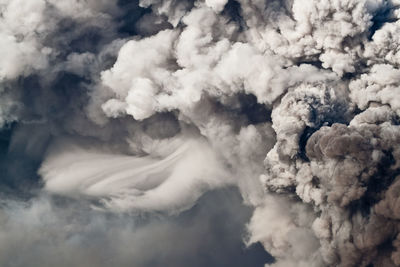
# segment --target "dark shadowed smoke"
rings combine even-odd
[[[142,267],[153,266],[261,266],[267,262],[271,262],[272,258],[265,252],[260,244],[245,248],[242,239],[245,234],[245,223],[251,214],[251,209],[242,205],[240,196],[237,190],[229,188],[205,194],[191,210],[182,213],[178,216],[166,217],[159,214],[144,214],[137,216],[126,214],[119,215],[101,212],[91,209],[87,202],[77,202],[57,197],[33,199],[27,203],[9,202],[4,206],[1,216],[2,222],[0,259],[2,266],[8,267],[15,266],[134,266]]]
[[[85,0],[2,0],[0,4],[0,152],[0,266],[261,266],[265,264],[277,267],[305,266],[400,266],[400,122],[400,51],[399,1],[378,0],[309,1],[299,0]]]

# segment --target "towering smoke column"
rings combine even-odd
[[[260,242],[275,259],[272,267],[308,266],[400,266],[400,21],[400,1],[394,0],[122,0],[0,0],[0,128],[0,168],[4,174],[1,180],[5,198],[40,197],[30,209],[16,208],[5,200],[4,212],[23,215],[57,213],[45,199],[50,196],[88,204],[92,209],[121,214],[161,214],[174,216],[194,206],[207,191],[234,186],[238,188],[245,204],[255,209],[247,226],[248,234],[244,241],[249,245]],[[3,222],[0,215],[0,224],[10,227],[14,219]],[[137,261],[135,266],[148,266]]]

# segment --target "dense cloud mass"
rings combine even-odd
[[[400,21],[400,1],[393,0],[11,0],[0,0],[0,195],[0,266],[248,266],[303,267],[400,266]]]

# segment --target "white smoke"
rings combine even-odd
[[[398,221],[400,138],[399,61],[400,3],[396,0],[229,0],[157,0],[121,1],[33,0],[29,2],[2,0],[0,4],[0,87],[0,126],[6,129],[17,123],[9,155],[23,154],[35,162],[43,185],[38,194],[49,193],[92,203],[93,207],[118,213],[155,213],[178,214],[194,206],[206,191],[232,186],[238,187],[244,201],[255,209],[248,226],[247,244],[260,242],[275,259],[274,266],[400,266],[400,231]],[[25,141],[30,130],[41,145]]]
[[[149,144],[151,150],[148,156],[141,157],[113,154],[91,149],[85,150],[73,144],[57,144],[47,156],[39,172],[43,177],[46,190],[68,196],[86,196],[101,199],[106,208],[116,211],[155,211],[175,213],[185,208],[191,207],[202,194],[210,189],[229,185],[233,183],[206,142],[198,140],[182,140],[178,139],[165,141],[158,144]]]

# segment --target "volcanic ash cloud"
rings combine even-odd
[[[236,185],[246,204],[254,208],[254,213],[247,225],[248,233],[244,241],[249,244],[260,242],[275,259],[273,266],[400,266],[399,190],[400,158],[399,46],[400,42],[399,1],[367,0],[283,0],[198,0],[194,1],[166,0],[113,1],[33,0],[28,2],[2,0],[0,4],[0,56],[0,125],[4,131],[1,167],[15,188],[24,186],[29,177],[41,176],[36,182],[39,194],[61,195],[75,201],[89,201],[94,208],[119,214],[152,212],[175,215],[194,206],[207,191]],[[24,162],[33,168],[23,175],[9,162]]]

